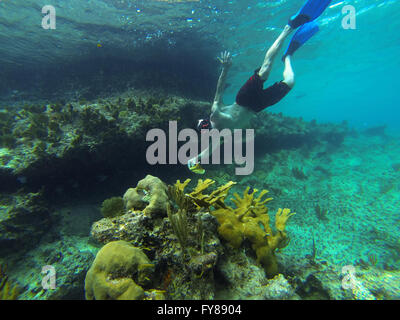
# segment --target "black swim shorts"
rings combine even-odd
[[[253,74],[241,88],[237,94],[236,99],[236,103],[251,110],[255,112],[259,112],[267,107],[275,104],[281,100],[291,89],[287,84],[281,81],[276,83],[269,87],[263,90],[263,85],[266,80],[262,80],[258,74],[259,68]]]

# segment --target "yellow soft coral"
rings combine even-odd
[[[191,180],[192,179],[187,179],[182,183],[181,184],[180,180],[177,180],[175,184],[175,186],[179,191],[184,192],[184,190],[187,185]]]
[[[189,193],[188,195],[196,205],[199,208],[208,208],[212,206],[216,208],[222,207],[226,207],[224,203],[230,189],[236,183],[231,181],[213,191],[212,193],[208,195],[202,192],[211,185],[216,182],[210,179],[203,180],[199,178],[198,183],[193,192]]]
[[[279,209],[276,214],[276,220],[275,224],[277,232],[274,232],[270,226],[270,218],[268,214],[268,208],[264,205],[273,198],[262,199],[269,191],[263,190],[256,198],[255,195],[259,190],[249,193],[250,187],[244,191],[242,198],[235,192],[233,201],[236,206],[236,210],[230,207],[220,208],[211,212],[217,219],[220,225],[218,229],[220,235],[234,247],[237,248],[242,244],[243,240],[248,239],[256,253],[258,262],[262,264],[268,277],[272,277],[278,273],[276,258],[274,254],[275,250],[284,247],[288,244],[288,238],[284,230],[288,219],[296,213],[290,213],[290,209]]]
[[[275,223],[276,232],[273,231],[270,225],[270,219],[266,205],[272,198],[268,198],[263,199],[268,192],[267,190],[263,190],[256,196],[258,189],[251,190],[248,186],[241,196],[235,192],[232,201],[237,208],[232,208],[224,203],[230,189],[237,183],[230,181],[209,194],[204,194],[205,190],[216,182],[210,179],[203,180],[199,179],[197,185],[191,193],[185,194],[184,190],[190,181],[188,178],[183,184],[179,181],[172,187],[176,192],[180,193],[191,200],[197,208],[206,208],[210,210],[210,213],[216,217],[219,224],[218,231],[221,237],[223,238],[235,248],[239,248],[244,240],[248,240],[251,244],[256,253],[257,259],[263,266],[268,277],[272,277],[277,274],[278,270],[276,258],[274,253],[277,249],[284,248],[290,242],[285,232],[285,227],[290,217],[296,213],[290,213],[290,209],[279,209],[276,214]]]
[[[208,208],[212,206],[216,208],[222,207],[226,208],[224,202],[228,194],[231,187],[237,183],[230,181],[224,185],[219,187],[210,194],[203,194],[204,191],[213,184],[216,182],[208,178],[204,180],[199,179],[197,185],[192,192],[185,194],[184,191],[185,188],[191,180],[187,179],[182,184],[179,179],[174,185],[169,187],[170,192],[169,193],[172,198],[179,198],[179,193],[183,194],[190,199],[197,209],[202,208]]]
[[[232,199],[233,203],[235,204],[237,208],[235,211],[237,214],[240,221],[247,215],[254,216],[258,216],[262,214],[267,214],[268,210],[265,204],[273,198],[268,198],[262,201],[261,200],[264,195],[269,192],[267,190],[263,190],[257,198],[254,198],[254,195],[259,191],[255,188],[254,191],[249,193],[250,187],[247,187],[243,194],[243,199],[236,193],[234,193],[235,199]]]

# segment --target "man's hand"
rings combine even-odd
[[[231,52],[225,51],[223,53],[222,51],[220,57],[217,57],[217,58],[221,63],[223,67],[230,67],[232,63],[232,57],[230,53]]]
[[[187,165],[188,165],[189,170],[197,174],[204,174],[205,172],[205,170],[203,169],[198,161],[197,157],[196,157],[189,160]]]
[[[198,161],[197,157],[193,157],[195,158],[190,159],[187,164],[188,168],[190,169],[195,166],[197,166],[195,165],[199,162]]]

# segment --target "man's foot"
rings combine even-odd
[[[330,4],[331,0],[308,0],[299,11],[299,12],[290,18],[288,24],[291,27],[295,29],[306,23],[314,20],[320,16],[327,7]]]
[[[318,32],[319,28],[317,23],[314,21],[307,23],[300,27],[293,36],[282,58],[283,61],[285,61],[286,56],[290,56],[308,40],[314,35]]]

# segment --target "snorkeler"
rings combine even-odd
[[[211,111],[210,119],[202,119],[198,121],[197,129],[216,129],[220,130],[227,128],[232,130],[245,128],[256,114],[266,108],[275,104],[284,98],[293,87],[295,83],[293,70],[291,64],[291,57],[295,51],[299,48],[319,30],[318,25],[314,20],[319,17],[329,4],[331,0],[308,0],[299,11],[296,15],[292,16],[282,32],[271,46],[266,53],[263,63],[246,82],[237,93],[236,100],[232,105],[226,106],[223,103],[222,98],[228,71],[232,63],[231,54],[225,50],[218,59],[222,65],[222,71],[218,80],[216,92]],[[278,82],[263,90],[263,85],[270,73],[274,59],[281,48],[285,40],[295,28],[299,28],[292,38],[282,58],[284,63],[283,80]],[[196,173],[204,173],[204,169],[201,168],[200,161],[203,157],[208,157],[219,145],[212,145],[211,149],[207,148],[198,155],[188,161],[188,166],[190,170]]]

